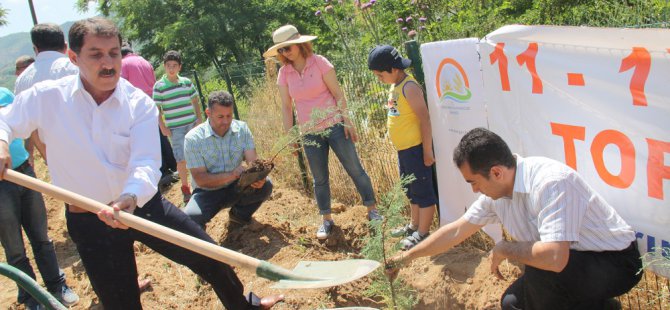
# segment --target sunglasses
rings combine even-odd
[[[294,44],[290,45],[280,48],[277,49],[277,51],[279,54],[283,54],[284,52],[288,52],[291,48],[293,45]]]

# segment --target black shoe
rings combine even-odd
[[[180,180],[179,176],[177,172],[168,171],[168,172],[164,174],[161,178],[158,183],[158,187],[161,193],[163,194],[167,192],[171,189],[172,185],[176,183]]]
[[[229,221],[232,223],[242,226],[244,226],[250,223],[252,221],[243,219],[235,214],[231,209],[229,212]]]

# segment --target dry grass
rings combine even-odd
[[[249,105],[246,119],[254,135],[257,149],[261,157],[271,156],[270,152],[283,133],[281,110],[281,102],[277,88],[272,80],[268,79],[256,82],[250,98],[248,98]],[[370,177],[377,193],[387,191],[398,178],[397,165],[397,154],[383,132],[375,128],[367,129],[361,126],[357,126],[358,137],[357,150],[362,163]],[[331,152],[329,164],[331,191],[334,200],[348,204],[362,203],[353,183],[342,167],[335,155]],[[290,153],[279,154],[275,170],[272,174],[272,178],[281,184],[302,190],[303,184],[297,158]],[[353,117],[353,121],[358,124],[359,120]]]
[[[360,97],[368,96],[378,101],[380,92],[378,88],[371,87],[373,93],[363,94],[358,91],[350,92],[348,96],[352,120],[356,124],[359,137],[357,148],[362,163],[370,177],[377,193],[388,191],[398,179],[396,152],[385,135],[385,125],[379,123],[380,119],[368,116],[377,112],[371,104]],[[260,156],[266,158],[283,133],[281,114],[281,101],[273,77],[256,82],[248,99],[249,107],[246,119],[255,137],[256,146]],[[624,309],[670,309],[670,280],[645,271],[643,279],[633,290],[619,298]],[[334,200],[347,204],[360,204],[360,198],[351,180],[332,153],[329,167],[332,196]],[[272,177],[274,181],[286,186],[297,189],[304,189],[297,158],[289,153],[279,155]],[[466,240],[461,246],[477,248],[486,251],[490,250],[495,244],[484,232],[479,232]],[[343,88],[361,89],[361,83],[354,83],[344,77]],[[358,99],[352,93],[359,93]],[[312,176],[307,171],[308,179]]]

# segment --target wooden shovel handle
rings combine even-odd
[[[255,272],[261,262],[257,259],[219,246],[166,227],[136,216],[126,212],[115,212],[115,218],[127,226],[213,259],[231,265],[237,266]],[[94,200],[20,173],[9,169],[5,169],[4,179],[17,184],[48,195],[96,214],[103,209],[113,210],[111,207]]]

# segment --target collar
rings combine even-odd
[[[524,177],[524,171],[525,165],[524,158],[519,155],[515,153],[514,155],[516,159],[516,168],[515,175],[513,193],[521,193],[525,194],[529,193],[529,184],[526,184],[526,181]]]
[[[316,63],[316,59],[314,54],[311,54],[306,60],[305,68],[303,70],[303,75],[305,71],[306,70],[313,64]],[[294,68],[292,64],[288,65],[290,66],[286,66],[289,71],[297,72],[298,71]]]
[[[37,54],[35,58],[35,61],[46,61],[61,58],[67,57],[67,55],[60,52],[54,51],[45,51]]]
[[[223,137],[216,134],[216,133],[212,128],[210,123],[208,119],[205,123],[204,129],[205,137],[215,136],[216,137]],[[237,120],[233,120],[229,129],[224,136],[228,134],[227,133],[233,131],[231,132],[236,133],[240,131],[240,125]]]
[[[182,80],[182,78],[178,73],[177,78],[177,82],[174,82],[170,81],[167,75],[168,74],[164,74],[161,78],[162,79],[160,80],[169,85],[175,85],[179,84]]]
[[[75,75],[75,82],[71,84],[71,88],[70,95],[72,98],[77,93],[82,93],[91,98],[93,104],[97,105],[97,103],[93,100],[92,96],[84,87],[80,74]],[[114,102],[114,101],[119,103],[123,101],[123,98],[127,97],[122,89],[121,84],[124,79],[120,78],[119,79],[112,95],[102,103],[109,102]]]

